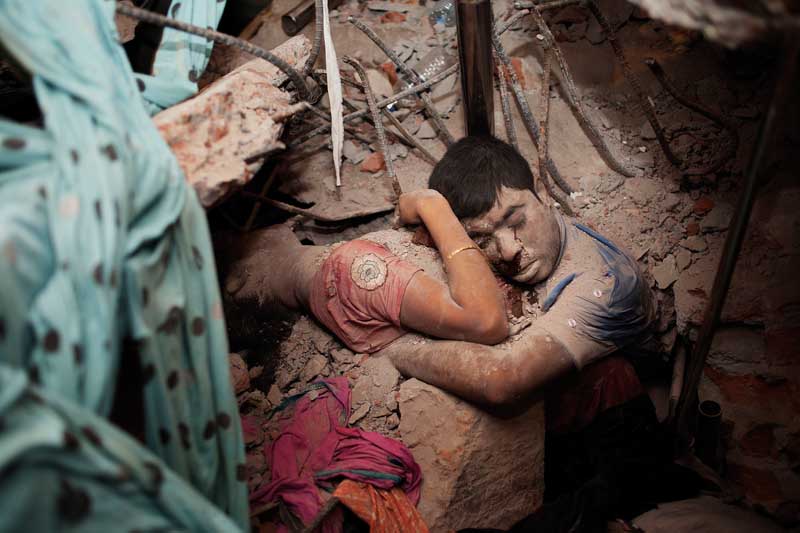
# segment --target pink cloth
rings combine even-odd
[[[420,268],[394,255],[384,246],[365,240],[354,240],[337,247],[326,260],[313,279],[309,301],[311,310],[315,317],[352,350],[357,352],[372,353],[379,350],[405,333],[400,322],[401,305],[408,285],[414,275]]]
[[[419,499],[421,472],[410,451],[399,442],[375,433],[344,427],[350,411],[350,392],[345,376],[316,381],[310,392],[302,393],[285,401],[286,409],[275,415],[280,434],[271,444],[265,444],[265,456],[272,473],[270,483],[262,486],[251,494],[251,506],[282,500],[291,512],[307,525],[313,520],[322,505],[317,485],[328,486],[327,481],[342,477],[368,483],[379,488],[389,489],[399,485],[415,506]],[[323,533],[338,533],[341,529],[341,516],[333,513],[322,527]]]

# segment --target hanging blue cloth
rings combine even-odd
[[[179,478],[194,490],[170,500],[227,512],[233,521],[213,521],[247,529],[248,517],[243,444],[237,406],[229,377],[227,340],[207,222],[174,157],[150,120],[125,54],[117,41],[113,18],[115,2],[108,0],[0,0],[0,44],[31,77],[44,122],[40,128],[0,120],[0,362],[4,367],[0,398],[15,402],[7,397],[22,371],[57,405],[70,403],[86,420],[107,418],[112,408],[122,357],[131,358],[143,375],[144,444],[171,471],[164,476]],[[41,449],[41,439],[16,438],[25,427],[52,445],[61,426],[41,425],[39,410],[14,406],[14,431],[0,430],[0,472],[23,472],[37,464],[40,469],[80,471],[90,485],[104,483],[90,476],[95,464],[84,455],[70,456],[70,447]],[[25,494],[42,490],[38,476],[0,476],[0,494]],[[22,512],[0,516],[1,531],[30,530]],[[180,512],[142,499],[139,511],[151,516]],[[117,523],[98,523],[94,529],[118,530]],[[117,493],[118,497],[137,499],[137,494]],[[106,449],[108,462],[120,457]],[[45,452],[51,460],[34,463]],[[144,458],[146,449],[129,452]]]
[[[195,95],[198,89],[196,82],[205,70],[211,55],[214,43],[202,37],[170,28],[164,28],[161,41],[156,54],[151,75],[136,73],[137,82],[151,115]],[[202,28],[217,28],[227,0],[174,0],[170,6],[167,16],[178,21],[189,23]]]

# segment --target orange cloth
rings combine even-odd
[[[379,489],[369,484],[350,480],[344,480],[338,486],[333,496],[350,509],[360,518],[370,526],[370,533],[428,533],[428,528],[418,511],[411,503],[402,488],[396,486],[389,490]]]

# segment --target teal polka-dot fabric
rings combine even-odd
[[[0,532],[111,532],[130,533],[187,531],[196,532],[229,532],[242,531],[241,527],[166,465],[164,461],[129,436],[89,410],[33,384],[24,372],[0,362],[0,500],[4,502],[0,520]]]
[[[136,73],[137,86],[142,93],[149,112],[153,114],[194,95],[197,91],[197,81],[204,71],[210,58],[214,43],[202,37],[170,28],[164,28],[162,38],[154,60],[152,75]],[[173,0],[166,15],[176,20],[204,28],[216,28],[222,15],[226,3],[225,0]]]
[[[108,418],[119,381],[134,380],[134,375],[118,374],[121,365],[138,369],[136,385],[144,400],[144,443],[166,468],[195,489],[183,499],[200,498],[208,508],[226,511],[240,528],[247,528],[247,494],[244,479],[244,451],[236,404],[229,378],[226,337],[215,268],[205,215],[175,160],[150,119],[113,25],[113,0],[0,0],[0,43],[30,76],[45,121],[41,128],[0,120],[0,362],[4,367],[4,381],[17,379],[20,372],[56,402],[69,402],[82,417]],[[11,470],[24,472],[42,452],[36,440],[16,437],[41,426],[37,409],[22,408],[12,403],[0,403],[0,421],[13,409],[16,431],[0,431],[0,494],[41,491],[39,476],[5,476]],[[57,478],[64,464],[93,472],[90,460],[71,451],[69,443],[47,450],[52,460],[35,464]],[[135,487],[117,494],[118,486],[88,479],[91,492],[100,498],[134,497]],[[162,502],[141,507],[151,514],[182,515]],[[21,512],[0,517],[0,531],[24,531],[24,522],[8,524],[8,516],[25,516]],[[6,383],[0,383],[0,399],[6,394]]]

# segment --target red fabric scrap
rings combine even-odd
[[[330,486],[332,481],[345,477],[387,490],[399,485],[414,505],[419,501],[421,472],[411,453],[402,443],[375,433],[344,427],[350,412],[350,390],[345,376],[315,381],[311,390],[286,400],[286,409],[274,415],[273,420],[280,430],[279,436],[264,448],[265,457],[271,471],[271,481],[251,493],[251,506],[255,507],[281,499],[289,510],[305,524],[311,523],[323,504],[318,486]],[[333,513],[322,524],[322,533],[337,533],[341,531],[341,514]]]

